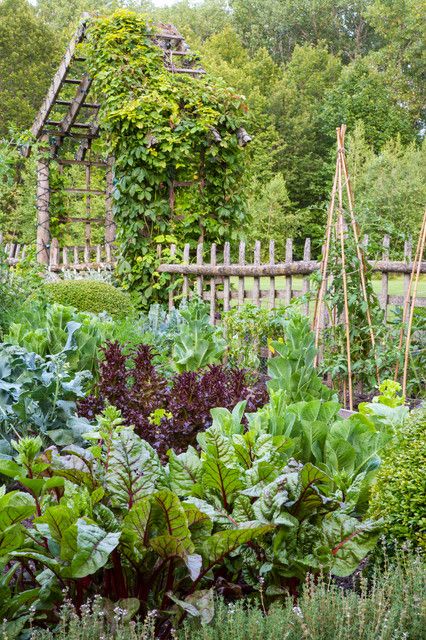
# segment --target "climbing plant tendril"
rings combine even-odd
[[[93,20],[88,33],[87,50],[89,69],[101,99],[100,122],[106,136],[109,151],[115,158],[115,211],[120,249],[119,272],[128,288],[139,291],[142,307],[166,293],[166,276],[157,273],[156,245],[158,241],[166,244],[174,239],[181,245],[186,242],[193,244],[202,239],[209,243],[230,240],[240,232],[245,219],[243,191],[244,187],[244,149],[239,145],[237,131],[245,122],[246,106],[242,96],[237,95],[217,81],[203,75],[202,79],[173,74],[164,68],[163,51],[151,40],[157,29],[143,16],[127,11],[118,11],[110,16]]]

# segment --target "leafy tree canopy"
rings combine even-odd
[[[33,118],[44,97],[61,54],[58,45],[58,35],[41,20],[27,0],[1,0],[0,6],[0,136],[6,136],[10,127],[22,130],[30,126]]]

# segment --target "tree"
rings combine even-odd
[[[379,153],[376,153],[367,145],[363,126],[359,124],[348,141],[348,159],[354,190],[356,215],[362,232],[369,235],[370,250],[380,256],[382,249],[381,244],[384,233],[390,234],[396,242],[392,243],[394,248],[401,248],[401,241],[411,237],[417,239],[426,200],[426,142],[419,148],[413,143],[404,147],[399,137],[386,143]]]
[[[366,13],[367,20],[381,38],[383,45],[377,54],[377,62],[387,70],[387,81],[392,89],[406,104],[419,131],[423,129],[426,117],[426,95],[424,77],[424,72],[426,61],[426,49],[424,45],[424,36],[426,32],[426,14],[423,4],[417,0],[375,0],[368,9]]]
[[[329,52],[324,44],[316,46],[310,45],[296,46],[290,60],[286,66],[272,107],[276,118],[276,125],[283,142],[283,151],[280,157],[282,171],[285,177],[291,200],[301,209],[315,205],[328,193],[330,177],[330,140],[318,128],[318,117],[324,97],[328,91],[339,78],[341,71],[341,64],[338,58]]]
[[[253,51],[263,46],[267,47],[274,59],[281,63],[289,60],[296,45],[315,44],[326,41],[333,53],[341,55],[345,61],[364,54],[375,44],[373,30],[367,23],[364,16],[366,10],[371,3],[370,0],[232,0],[233,18],[237,30],[242,36],[245,44]]]
[[[393,94],[388,85],[387,76],[376,67],[370,58],[365,58],[357,60],[344,68],[339,80],[328,90],[321,108],[319,120],[323,135],[330,140],[330,145],[335,139],[335,127],[343,123],[347,124],[349,131],[355,128],[357,121],[363,121],[366,139],[375,151],[379,151],[386,142],[399,135],[402,142],[406,144],[414,139],[415,134],[407,108]]]
[[[285,180],[282,174],[278,173],[269,181],[262,186],[249,200],[249,215],[252,221],[249,231],[249,239],[253,242],[260,239],[263,257],[267,261],[269,243],[270,239],[275,239],[275,259],[285,261],[285,248],[287,238],[298,239],[304,232],[305,217],[302,212],[296,211],[289,198]]]
[[[43,21],[60,36],[65,45],[81,20],[82,16],[85,12],[105,14],[109,13],[126,4],[123,0],[37,0],[37,14]],[[138,2],[139,6],[143,5],[149,11],[153,6],[148,2]]]
[[[248,196],[255,189],[271,179],[278,169],[280,151],[282,147],[279,134],[276,128],[270,107],[272,98],[279,82],[280,68],[274,63],[266,48],[260,49],[252,56],[243,45],[241,39],[231,27],[227,27],[222,31],[208,38],[201,48],[203,67],[214,76],[222,78],[227,86],[232,87],[236,92],[245,96],[249,108],[248,115],[248,127],[252,141],[248,150],[250,161],[247,165],[247,170],[251,177],[248,183]]]
[[[154,17],[166,22],[170,22],[176,25],[183,34],[191,40],[191,36],[195,36],[201,43],[212,35],[220,32],[227,26],[231,25],[231,18],[227,0],[205,0],[202,2],[193,3],[188,0],[181,0],[170,6],[157,9],[153,12]]]
[[[10,127],[21,129],[29,127],[37,110],[40,106],[49,85],[60,56],[57,37],[53,31],[38,18],[33,7],[25,0],[3,0],[0,4],[0,119],[0,136],[6,135]]]

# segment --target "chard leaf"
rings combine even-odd
[[[22,527],[20,524],[16,524],[9,527],[0,532],[0,557],[4,556],[10,553],[15,550],[20,548],[24,540],[24,535]]]
[[[49,528],[50,534],[53,540],[60,543],[64,534],[65,530],[69,528],[76,520],[76,515],[68,506],[66,507],[62,505],[54,505],[47,508],[42,516],[35,519],[36,526],[39,524],[47,524]]]
[[[291,511],[300,521],[315,513],[324,505],[331,502],[331,499],[324,494],[330,492],[332,485],[332,480],[327,474],[310,463],[306,463],[300,472],[298,487],[298,497]]]
[[[240,546],[258,538],[270,531],[274,529],[274,525],[259,526],[228,530],[221,531],[213,535],[205,541],[202,547],[201,554],[203,558],[203,574],[207,573],[215,564],[220,562],[230,553]]]
[[[0,497],[0,531],[4,531],[9,527],[20,522],[25,519],[30,517],[35,513],[36,509],[34,498],[27,493],[16,491],[11,491]]]
[[[218,459],[208,457],[203,461],[202,476],[203,489],[212,489],[220,499],[224,508],[227,509],[232,500],[233,496],[242,486],[241,469],[234,467],[229,463],[227,464]]]
[[[197,485],[200,477],[201,461],[195,449],[190,446],[186,452],[176,455],[172,449],[169,453],[169,463],[170,485],[172,490],[180,496],[188,496],[192,494],[196,485]]]
[[[193,553],[188,553],[188,551],[180,540],[168,534],[167,534],[150,539],[150,547],[163,558],[166,559],[174,557],[179,557],[186,563],[191,578],[194,582],[198,577],[200,573],[202,564],[202,558],[199,554]]]
[[[341,513],[330,513],[325,516],[323,523],[323,529],[334,560],[331,570],[334,575],[344,577],[350,575],[358,566],[361,561],[374,547],[380,534],[380,522],[374,522],[370,520],[362,522],[354,518]]]
[[[67,559],[71,556],[70,566],[63,570],[62,573],[65,577],[76,578],[82,578],[95,573],[99,569],[104,566],[107,562],[111,552],[117,547],[120,537],[120,533],[108,533],[96,525],[87,523],[82,517],[73,525],[66,530],[62,539],[61,552],[61,557]]]
[[[192,553],[194,547],[192,542],[185,511],[177,495],[168,489],[164,489],[152,496],[152,500],[153,506],[159,510],[162,516],[162,523],[167,535],[171,536],[181,543],[183,547],[188,553]]]
[[[150,498],[144,498],[134,505],[124,519],[123,524],[123,532],[130,535],[132,539],[138,548],[147,547],[149,538],[149,527],[151,516],[151,502]]]
[[[200,546],[207,536],[208,537],[211,533],[213,523],[209,516],[198,509],[196,505],[185,501],[182,505],[185,511],[186,516],[191,535],[192,543],[193,541],[195,547]]]
[[[160,463],[157,465],[156,455],[153,449],[137,436],[131,428],[124,428],[114,435],[112,443],[106,476],[106,483],[111,496],[112,505],[129,509],[145,496],[149,495],[155,489],[155,485],[162,472]]]
[[[211,622],[214,616],[214,589],[209,589],[207,590],[199,590],[182,600],[178,598],[172,593],[168,593],[169,598],[174,602],[191,616],[200,618],[203,624],[207,624]]]

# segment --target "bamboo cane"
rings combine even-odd
[[[342,164],[343,160],[341,154],[339,154],[338,159],[338,208],[339,213],[338,220],[338,226],[340,241],[341,258],[342,278],[344,298],[344,318],[346,341],[348,376],[349,410],[353,411],[353,400],[352,377],[351,360],[350,337],[350,325],[349,316],[348,295],[347,284],[346,267],[345,244],[343,224],[343,204],[342,181]],[[344,402],[346,407],[346,392],[345,394]]]
[[[359,264],[362,294],[366,305],[366,315],[369,328],[370,338],[376,365],[376,375],[378,384],[380,384],[380,378],[377,360],[376,342],[371,317],[370,309],[367,292],[365,276],[365,268],[364,257],[360,247],[358,228],[354,213],[353,202],[353,196],[345,156],[344,141],[346,126],[344,124],[337,130],[337,134],[339,153],[342,159],[342,166],[345,179],[345,183],[347,192],[348,206],[354,237],[357,256]]]
[[[426,209],[425,211],[416,248],[414,259],[410,275],[409,284],[405,297],[403,307],[402,323],[399,335],[398,348],[398,352],[401,350],[404,336],[404,328],[410,306],[412,286],[417,263],[420,258],[419,257],[423,228],[426,223]],[[397,359],[395,370],[394,380],[397,382],[399,370],[399,362]]]
[[[315,332],[315,347],[318,349],[320,328],[320,322],[323,306],[323,299],[325,294],[327,274],[332,224],[337,186],[338,170],[338,158],[337,158],[330,203],[328,211],[326,233],[326,239],[323,259],[321,266],[321,285],[316,299],[315,306],[313,324],[313,328]],[[315,358],[315,365],[317,365],[318,353]]]
[[[406,393],[409,356],[411,337],[412,325],[414,313],[417,290],[420,274],[421,264],[426,242],[426,212],[425,210],[420,237],[421,239],[416,272],[413,291],[412,302],[410,309],[409,320],[407,330],[405,346],[404,364],[403,375],[402,392],[405,397]]]

